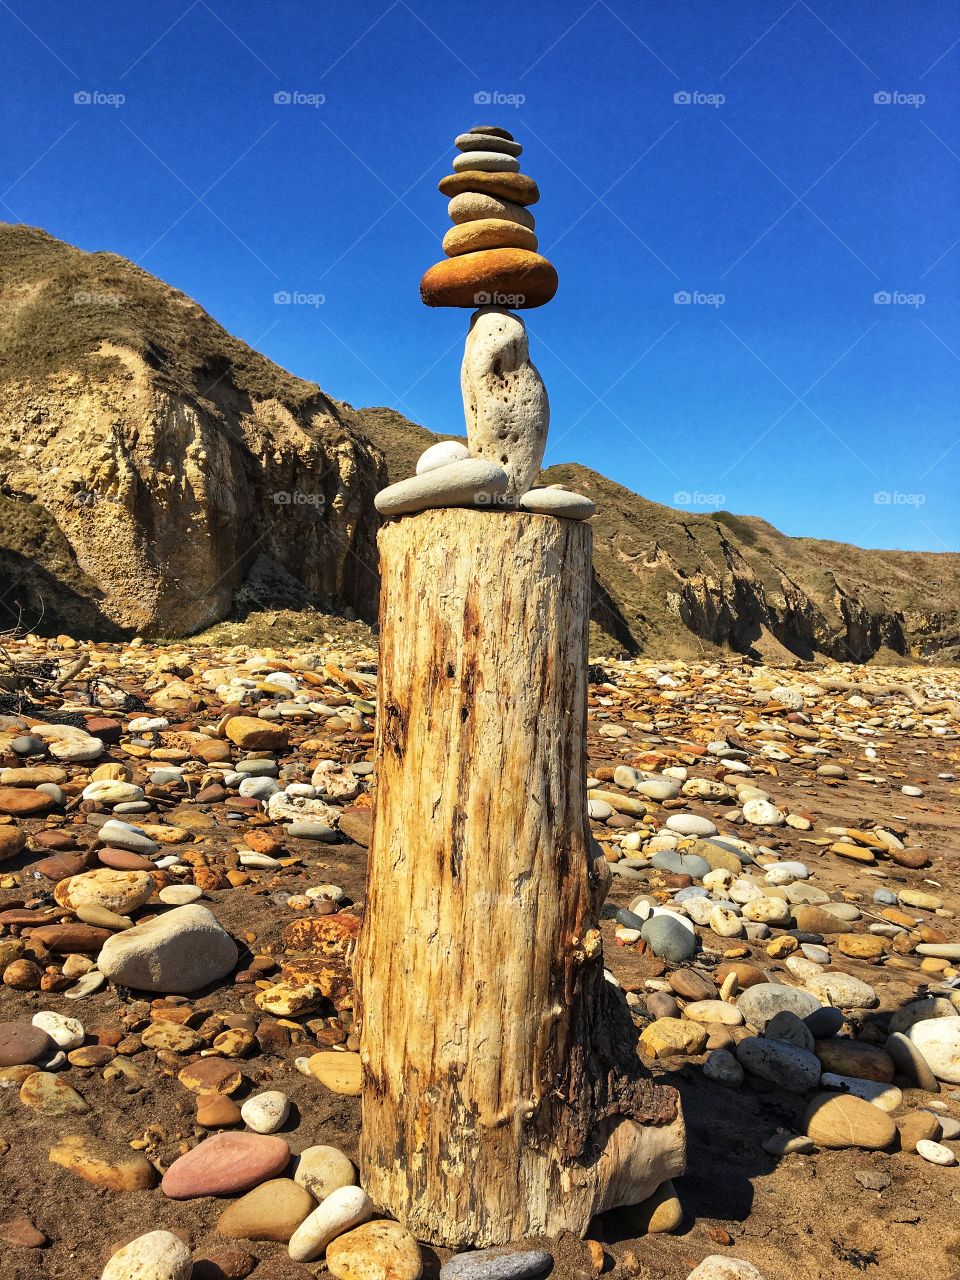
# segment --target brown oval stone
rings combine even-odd
[[[856,1147],[871,1150],[887,1148],[896,1137],[897,1129],[892,1117],[873,1104],[853,1095],[821,1094],[814,1097],[804,1117],[803,1129],[818,1145],[830,1148]]]
[[[112,935],[112,931],[83,924],[50,924],[32,930],[30,937],[40,942],[49,949],[60,954],[82,953],[91,954],[99,952],[105,943]]]
[[[474,308],[483,304],[507,305],[515,309],[527,309],[548,303],[558,290],[557,271],[547,259],[526,250],[506,248],[480,251],[446,259],[429,268],[422,278],[420,287],[421,297],[425,305]],[[497,302],[502,297],[510,301]]]
[[[21,990],[35,990],[39,989],[44,973],[40,966],[28,959],[22,958],[13,961],[5,967],[2,977],[3,986]]]
[[[0,913],[0,924],[7,926],[26,928],[34,928],[50,922],[56,917],[56,912],[51,910],[34,910],[23,908],[12,908]]]
[[[57,1045],[47,1033],[40,1028],[24,1022],[0,1023],[0,1068],[29,1064],[52,1057],[57,1052]]]
[[[893,849],[889,851],[889,858],[897,864],[906,868],[919,869],[929,865],[929,857],[923,850],[911,848]]]
[[[767,982],[768,978],[762,969],[755,965],[744,961],[729,961],[718,966],[714,973],[715,984],[719,987],[730,973],[737,974],[738,985],[741,990]]]
[[[76,846],[76,838],[67,831],[55,829],[44,829],[34,833],[32,839],[35,846],[39,848],[57,851],[66,851],[73,850]]]
[[[444,176],[437,185],[440,193],[450,198],[465,192],[477,192],[508,200],[523,207],[536,203],[540,197],[538,186],[534,179],[522,173],[490,172],[475,170],[466,170]]]
[[[900,1135],[900,1145],[902,1150],[910,1152],[916,1152],[916,1145],[919,1140],[938,1141],[942,1130],[939,1121],[932,1113],[918,1109],[895,1121]]]
[[[81,873],[85,871],[89,855],[80,853],[69,853],[61,852],[42,859],[30,866],[29,870],[43,876],[48,879],[57,882]]]
[[[115,1048],[99,1044],[82,1046],[68,1053],[68,1061],[74,1066],[87,1068],[100,1067],[107,1065],[116,1055]]]
[[[13,825],[2,825],[0,829],[0,862],[16,855],[24,848],[26,841],[25,834],[17,827]]]
[[[242,1074],[233,1062],[217,1057],[201,1058],[185,1066],[178,1074],[178,1080],[184,1087],[198,1094],[232,1094],[240,1087],[243,1081]]]
[[[33,789],[13,787],[0,787],[0,813],[17,816],[32,816],[44,814],[55,806],[53,798],[45,793]]]
[[[828,1039],[816,1040],[815,1053],[826,1071],[838,1074],[885,1083],[892,1082],[895,1072],[894,1060],[882,1047],[865,1042],[838,1037]]]
[[[230,1205],[217,1222],[217,1232],[228,1237],[251,1240],[267,1240],[286,1243],[316,1205],[316,1201],[307,1189],[291,1179],[279,1178],[263,1183]]]
[[[716,996],[716,988],[713,982],[694,970],[687,968],[677,970],[670,974],[668,980],[673,991],[685,999],[693,1001],[713,1000]]]
[[[154,864],[148,859],[130,851],[108,847],[103,847],[97,850],[97,859],[105,867],[122,871],[132,870],[154,871]]]
[[[225,1094],[209,1093],[200,1093],[197,1098],[197,1123],[203,1127],[216,1129],[236,1126],[242,1122],[240,1107],[234,1100]]]

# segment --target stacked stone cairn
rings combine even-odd
[[[378,493],[375,506],[383,516],[393,517],[433,508],[471,507],[501,510],[519,509],[563,518],[586,519],[596,512],[592,501],[561,486],[533,488],[541,468],[549,422],[549,398],[539,373],[530,359],[525,324],[513,311],[543,305],[553,298],[559,281],[554,266],[539,253],[530,206],[540,198],[536,181],[519,171],[520,144],[504,128],[480,124],[455,139],[457,151],[452,173],[440,180],[439,191],[449,198],[448,211],[453,225],[443,238],[444,260],[427,269],[420,284],[424,304],[473,309],[461,372],[467,441],[444,440],[428,448],[418,460],[415,476],[392,485]]]

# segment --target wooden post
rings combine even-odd
[[[485,1245],[567,1230],[583,1236],[594,1213],[644,1199],[684,1166],[683,1126],[675,1090],[654,1084],[637,1056],[635,1031],[621,992],[604,978],[598,916],[610,873],[590,836],[585,799],[585,740],[591,529],[582,522],[520,512],[444,509],[401,518],[381,529],[380,657],[376,746],[376,796],[365,914],[357,960],[363,1070],[361,1179],[372,1199],[422,1239],[447,1246]]]

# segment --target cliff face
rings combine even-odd
[[[130,634],[182,636],[255,609],[316,607],[375,620],[377,593],[374,494],[383,484],[412,474],[417,456],[438,438],[390,409],[353,409],[289,374],[227,333],[193,301],[118,256],[79,251],[35,229],[0,225],[0,631],[15,624],[103,637]],[[755,517],[687,514],[646,500],[595,472],[571,463],[544,472],[544,483],[563,482],[595,499],[593,617],[597,650],[680,657],[726,648],[779,660],[802,659],[960,661],[960,555],[867,551],[841,544],[786,536]]]
[[[224,617],[254,568],[258,582],[298,586],[300,599],[371,615],[376,599],[374,493],[384,482],[381,456],[317,387],[294,378],[229,335],[192,301],[119,257],[81,252],[31,228],[0,227],[0,490],[6,511],[0,572],[7,577],[2,626],[11,624],[18,606],[31,626],[39,613],[69,629],[171,635],[191,633]]]

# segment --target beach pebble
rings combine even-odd
[[[949,1148],[940,1143],[927,1139],[919,1139],[916,1144],[916,1151],[922,1158],[931,1163],[943,1166],[952,1166],[957,1164],[957,1157]]]
[[[272,1090],[255,1095],[244,1102],[241,1108],[241,1116],[245,1124],[254,1132],[260,1134],[271,1134],[282,1128],[290,1112],[290,1101],[283,1092]]]
[[[295,1261],[304,1262],[318,1258],[334,1239],[369,1219],[374,1211],[373,1203],[361,1188],[347,1184],[332,1191],[300,1224],[289,1240],[289,1255]]]
[[[141,1235],[120,1249],[111,1257],[102,1273],[101,1280],[189,1280],[193,1266],[191,1252],[179,1237],[167,1231],[157,1230]]]
[[[468,448],[461,441],[451,440],[445,440],[430,446],[421,454],[416,464],[416,474],[421,475],[452,462],[458,462],[468,459],[470,455]]]
[[[337,1236],[326,1248],[326,1263],[328,1271],[339,1280],[419,1280],[423,1269],[423,1260],[415,1237],[398,1223],[390,1221],[373,1221]]]

